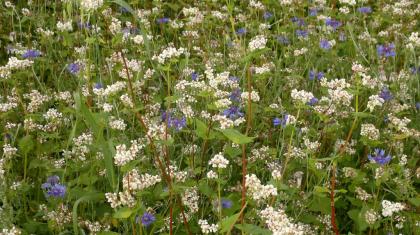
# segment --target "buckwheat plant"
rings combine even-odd
[[[251,235],[330,234],[417,234],[420,229],[420,166],[420,3],[414,0],[391,1],[341,0],[203,0],[199,1],[121,0],[36,0],[21,1],[1,0],[0,5],[0,186],[0,234],[94,234],[98,235],[127,234],[247,234]]]

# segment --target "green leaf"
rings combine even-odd
[[[119,209],[119,210],[114,213],[113,217],[119,219],[124,219],[128,218],[132,215],[134,211],[132,209],[124,207],[124,208]]]
[[[19,144],[18,144],[21,151],[22,151],[23,155],[25,155],[34,148],[34,142],[31,135],[27,135],[26,136],[21,139],[20,138]]]
[[[253,137],[249,137],[244,135],[238,131],[234,129],[225,129],[220,131],[230,140],[234,143],[239,144],[246,144],[252,142],[254,138]]]
[[[118,233],[110,231],[101,231],[103,232],[99,232],[98,235],[118,235],[121,233]]]
[[[272,232],[268,230],[257,226],[252,224],[238,224],[234,226],[246,234],[253,235],[265,235],[272,234]]]
[[[241,214],[245,208],[247,204],[245,204],[241,211],[238,213],[228,217],[224,219],[220,222],[221,233],[225,233],[230,234],[230,232],[232,229],[234,225],[239,218]]]
[[[416,198],[409,198],[408,201],[413,205],[417,207],[420,207],[420,198],[418,197]]]
[[[73,228],[74,234],[76,234],[77,235],[79,231],[78,228],[79,228],[78,223],[78,218],[77,214],[78,206],[81,202],[86,201],[97,201],[102,200],[104,199],[104,195],[103,193],[99,193],[93,192],[95,193],[88,193],[87,195],[80,198],[74,203],[72,213],[73,224]]]
[[[198,137],[205,139],[210,139],[214,137],[212,136],[207,136],[208,128],[206,124],[200,120],[199,119],[195,119],[196,127],[195,133],[196,133]]]

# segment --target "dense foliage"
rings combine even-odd
[[[348,0],[190,0],[178,1],[112,0],[46,0],[2,1],[0,5],[0,131],[3,137],[0,143],[0,234],[314,234],[414,234],[419,231],[420,127],[420,3],[415,0],[392,1]]]

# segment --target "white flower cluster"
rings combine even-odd
[[[251,40],[248,45],[249,49],[251,52],[259,49],[264,49],[266,46],[267,40],[265,36],[263,35],[258,35]]]
[[[129,172],[123,177],[123,189],[126,190],[131,191],[142,190],[150,187],[160,182],[161,182],[161,177],[158,175],[142,174],[140,175],[137,170],[138,169],[134,169]]]
[[[109,125],[111,129],[124,131],[125,130],[127,125],[124,122],[124,120],[119,118],[119,119],[116,118],[112,116],[110,118]]]
[[[58,21],[56,25],[56,26],[58,30],[58,31],[63,32],[71,32],[73,30],[72,23],[71,21],[64,22]]]
[[[367,104],[367,108],[372,112],[377,106],[382,107],[382,106],[384,103],[385,102],[383,98],[382,98],[378,95],[371,95],[369,98],[369,100]]]
[[[258,93],[259,92],[253,91],[252,90],[250,95],[251,101],[255,102],[259,102],[260,101],[260,97]],[[245,91],[246,92],[242,92],[241,95],[242,100],[243,100],[247,101],[249,98],[249,92]]]
[[[0,78],[4,78],[5,79],[9,78],[13,70],[19,70],[32,66],[34,62],[28,59],[19,60],[18,58],[14,57],[10,57],[7,64],[3,66],[0,66]]]
[[[391,217],[394,213],[398,213],[400,211],[404,210],[405,208],[404,204],[397,202],[392,202],[387,200],[383,200],[381,204],[382,206],[382,215],[385,217]]]
[[[9,229],[5,228],[2,229],[0,233],[0,235],[20,235],[22,234],[20,230],[14,226],[13,227]]]
[[[310,100],[314,98],[314,95],[310,92],[306,92],[308,91],[302,90],[298,91],[297,89],[293,89],[291,93],[291,96],[294,101],[303,104],[307,104]]]
[[[226,168],[229,163],[229,159],[228,161],[223,155],[222,152],[220,152],[214,156],[209,162],[210,166],[211,164],[213,168],[218,168],[222,169]]]
[[[81,0],[80,5],[81,8],[87,11],[90,11],[95,10],[99,8],[103,5],[103,0]]]
[[[259,214],[262,219],[267,226],[269,230],[273,232],[273,235],[291,235],[289,234],[298,235],[302,235],[307,234],[305,229],[303,225],[293,223],[288,217],[284,210],[280,209],[276,210],[272,207],[267,207],[267,208],[259,212]]]
[[[27,106],[27,111],[31,113],[35,112],[39,109],[41,105],[50,100],[50,98],[48,95],[44,95],[40,93],[40,92],[36,90],[32,90],[29,94],[24,94],[23,97],[30,100],[30,102]]]
[[[251,193],[253,199],[257,201],[261,201],[265,199],[267,199],[272,196],[276,196],[277,194],[277,190],[274,186],[270,184],[266,185],[262,185],[260,180],[259,180],[255,174],[250,174],[252,175],[246,175],[246,186],[248,190],[249,193]]]
[[[14,147],[13,148],[10,144],[6,143],[3,146],[3,155],[5,159],[9,159],[14,155],[17,153],[18,149]]]
[[[368,124],[370,123],[366,124],[362,124],[361,127],[361,136],[367,137],[368,139],[373,140],[378,140],[380,136],[380,133],[378,129],[372,124]]]
[[[201,218],[198,222],[198,223],[200,226],[201,230],[203,234],[216,233],[218,230],[218,224],[209,224],[207,220],[202,220]]]
[[[136,200],[129,191],[122,191],[124,192],[114,193],[105,193],[105,196],[108,202],[112,208],[116,208],[120,206],[123,206],[134,207],[136,203]]]
[[[127,149],[127,147],[125,144],[117,145],[116,148],[116,154],[114,157],[114,163],[118,166],[122,166],[135,159],[137,155],[144,146],[143,144],[140,144],[138,140],[132,140],[131,143],[131,147]]]
[[[178,57],[185,53],[186,53],[186,49],[181,47],[181,48],[178,49],[172,46],[169,46],[163,50],[159,55],[154,55],[152,58],[152,59],[157,61],[161,64],[163,64],[168,60]]]
[[[407,48],[415,50],[413,49],[419,47],[420,47],[420,39],[419,32],[412,32],[408,39],[408,42],[406,46]]]
[[[182,196],[182,201],[184,205],[188,208],[191,213],[195,213],[198,212],[199,208],[199,204],[198,206],[199,201],[199,197],[198,192],[196,187],[192,187],[187,189]]]
[[[388,116],[388,121],[389,119],[390,123],[389,125],[393,127],[398,131],[405,134],[411,134],[412,132],[407,126],[411,121],[411,120],[405,117],[401,119],[395,116],[394,114],[390,113]]]
[[[380,215],[372,209],[370,209],[366,211],[364,216],[365,220],[369,225],[373,225],[380,217]]]
[[[74,157],[75,158],[81,161],[85,161],[86,159],[86,155],[90,152],[90,148],[89,147],[93,142],[93,137],[91,133],[84,133],[77,137],[78,138],[73,138],[73,144],[74,144],[71,151],[64,150],[64,156],[68,158]]]

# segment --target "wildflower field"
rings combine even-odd
[[[338,234],[403,235],[420,234],[420,2],[416,0],[112,0],[0,0],[0,211],[0,235],[35,234],[86,234],[109,235],[189,234],[276,235]]]

